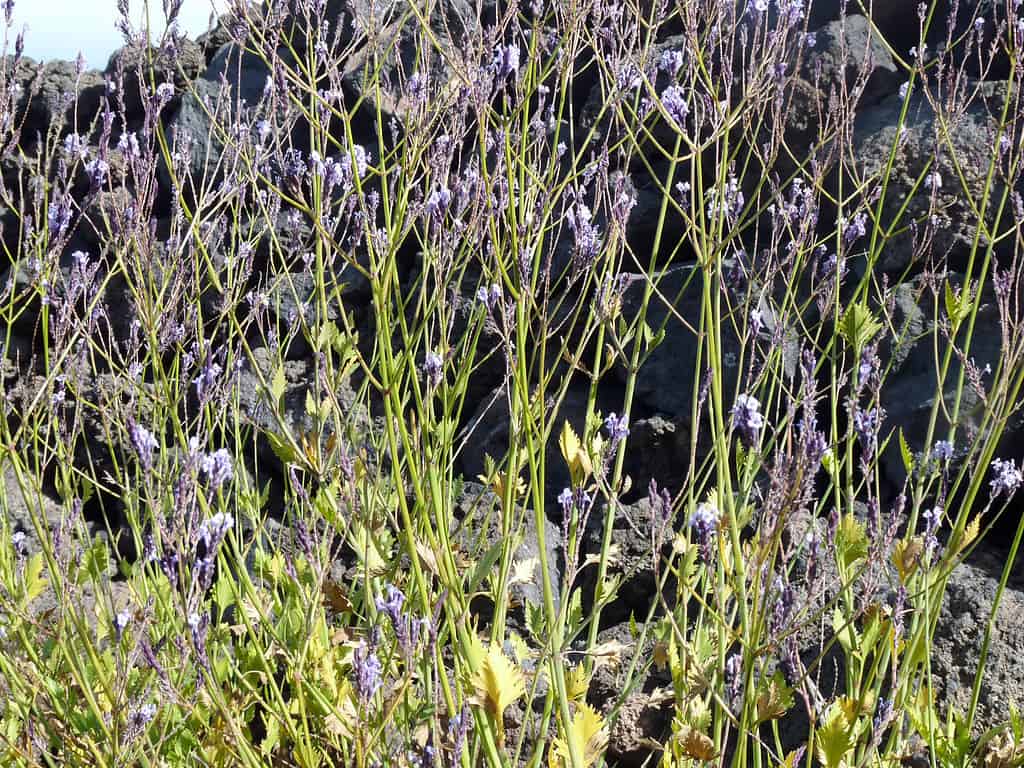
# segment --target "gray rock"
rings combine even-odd
[[[509,603],[508,623],[524,637],[528,637],[528,606],[537,609],[543,607],[544,584],[539,559],[542,547],[546,557],[556,604],[561,590],[561,530],[545,518],[543,531],[538,531],[532,510],[517,506],[512,524],[515,545],[513,563],[529,563],[534,566],[527,579],[511,586],[508,593]],[[502,532],[501,501],[490,489],[476,482],[465,482],[459,497],[455,499],[454,513],[459,526],[450,534],[454,544],[472,560],[478,562],[495,546],[505,543]],[[484,598],[477,598],[470,607],[486,622],[493,616],[493,602]]]
[[[609,577],[621,579],[614,599],[603,608],[601,616],[602,625],[612,625],[627,621],[632,617],[638,622],[645,622],[650,607],[658,598],[658,586],[654,558],[658,557],[663,568],[667,561],[675,532],[672,519],[663,526],[654,519],[655,509],[648,498],[644,497],[629,505],[621,505],[614,512],[611,545],[615,552],[608,571]],[[599,556],[604,534],[605,507],[594,509],[585,532],[584,549],[586,555]],[[597,566],[588,566],[580,575],[587,598],[592,598],[596,586]],[[668,579],[665,588],[665,596],[669,607],[674,606],[676,589],[674,579]],[[661,547],[655,555],[655,537],[660,537]]]
[[[636,396],[645,406],[664,415],[678,426],[689,430],[693,403],[704,373],[703,366],[698,370],[697,348],[702,296],[702,269],[694,264],[670,268],[658,274],[657,293],[652,297],[647,311],[647,324],[655,331],[665,324],[666,336],[643,363],[636,384]],[[724,324],[721,335],[722,389],[728,407],[743,376],[739,366],[743,345],[733,326],[745,322],[742,318],[723,318]],[[645,287],[644,278],[636,274],[623,296],[622,313],[627,322],[632,322],[640,312]],[[771,342],[776,322],[769,307],[763,301],[761,307],[764,318],[763,343]],[[796,354],[787,341],[785,367],[790,371],[795,369]],[[621,366],[616,369],[623,380],[626,372]]]
[[[119,71],[123,72],[124,121],[127,125],[142,119],[146,102],[150,100],[159,85],[168,82],[174,86],[174,100],[163,108],[168,112],[172,111],[190,83],[203,69],[205,62],[201,45],[187,38],[179,37],[161,48],[135,43],[121,47],[111,55],[104,73],[114,82]]]
[[[653,753],[652,744],[663,742],[669,731],[673,708],[672,681],[670,669],[656,662],[656,641],[653,632],[648,632],[642,647],[632,635],[628,623],[619,623],[601,631],[597,637],[597,646],[609,652],[618,648],[618,655],[600,656],[602,663],[595,666],[587,696],[588,702],[606,717],[609,731],[608,756],[621,766],[643,766]],[[584,646],[581,640],[577,645],[581,651]],[[628,673],[635,661],[631,678]],[[578,662],[570,653],[570,661]]]
[[[510,438],[510,422],[506,394],[499,387],[484,399],[457,439],[457,444],[466,444],[459,457],[463,474],[468,477],[476,477],[484,472],[484,455],[490,455],[500,466],[508,451]],[[554,426],[545,448],[546,476],[545,498],[548,516],[560,516],[561,512],[555,500],[560,492],[570,485],[569,472],[558,446],[558,438],[563,422],[568,420],[578,435],[583,435],[588,395],[587,387],[571,386],[552,421]],[[608,414],[618,407],[611,396],[599,392],[597,409]]]
[[[284,421],[284,427],[278,423],[268,391],[264,389],[253,365],[248,363],[240,370],[235,383],[241,413],[257,430],[257,449],[265,465],[283,470],[284,463],[273,447],[272,438],[284,444],[286,440],[285,427],[295,441],[299,440],[313,427],[312,418],[306,411],[306,395],[310,390],[314,379],[311,360],[283,362],[286,385],[282,400],[280,414]],[[364,406],[358,402],[354,390],[345,382],[335,394],[341,408],[339,425],[342,432],[338,437],[344,445],[363,447],[371,423]],[[253,347],[253,360],[269,386],[277,365],[277,357],[265,347]],[[334,431],[334,423],[325,426],[321,448],[326,452],[330,436]]]
[[[31,58],[23,57],[13,75],[14,87],[18,89],[15,104],[14,126],[18,126],[24,119],[20,132],[24,146],[30,145],[38,134],[44,137],[55,123],[73,130],[84,131],[97,115],[106,89],[102,74],[95,70],[86,70],[79,78],[74,62],[54,60],[38,64]],[[5,67],[9,70],[14,57],[8,57]]]
[[[941,710],[953,705],[963,714],[969,706],[986,626],[989,619],[1004,560],[1001,555],[980,553],[955,568],[950,576],[932,646],[931,668]],[[1003,595],[996,616],[985,666],[978,711],[975,720],[975,735],[1006,721],[1011,703],[1019,709],[1024,707],[1024,690],[1020,683],[1024,673],[1024,587],[1018,574],[1011,579]]]
[[[962,115],[943,126],[939,122],[927,99],[918,90],[910,98],[902,140],[887,187],[881,213],[881,226],[887,229],[899,218],[897,228],[908,227],[913,219],[924,221],[930,214],[937,217],[931,249],[934,258],[953,270],[964,271],[968,262],[978,223],[967,200],[980,202],[983,198],[988,167],[994,152],[996,120],[1007,94],[1007,83],[981,83],[978,94]],[[885,170],[896,136],[903,101],[897,94],[862,112],[855,121],[853,143],[857,148],[856,169],[862,179]],[[875,269],[899,274],[910,267],[923,268],[925,264],[913,262],[913,232],[908,230],[892,237],[884,247]],[[989,195],[989,208],[984,213],[986,222],[999,238],[1015,226],[1012,205],[1006,205],[997,229],[995,218],[998,203],[1006,187],[997,175]],[[931,162],[929,173],[940,176],[941,185],[933,189],[917,182]],[[1012,247],[1005,238],[994,246],[997,256],[1004,258]],[[947,144],[951,145],[959,168],[955,169],[947,152]],[[979,242],[979,254],[988,247],[989,241],[983,236]],[[862,259],[854,265],[858,275],[863,274],[865,267]],[[934,193],[936,206],[931,207],[931,198]],[[958,178],[962,172],[965,189]]]
[[[880,350],[883,365],[892,366],[882,386],[881,403],[887,414],[882,430],[883,435],[894,429],[902,429],[910,449],[919,456],[933,447],[924,445],[931,413],[936,398],[941,396],[945,406],[939,408],[933,441],[945,440],[951,425],[946,415],[951,413],[955,402],[957,382],[963,366],[958,354],[952,356],[949,370],[940,390],[938,379],[942,358],[936,359],[936,343],[942,355],[949,342],[934,323],[935,301],[939,303],[941,319],[945,316],[941,282],[937,299],[921,276],[894,287],[894,312],[891,320],[896,333],[888,345]],[[1004,352],[1000,318],[994,295],[989,288],[983,291],[967,358],[972,358],[980,371],[989,366],[995,371]],[[960,447],[974,436],[982,425],[985,408],[979,393],[965,380],[956,427]],[[894,439],[882,457],[882,468],[891,488],[897,489],[902,486],[906,473],[898,445]],[[1004,429],[1004,438],[1015,439],[1024,433],[1024,416],[1018,413],[1011,416]],[[952,273],[946,277],[954,288],[962,289],[964,276]],[[956,341],[962,350],[966,338],[966,323]],[[991,378],[983,375],[982,383],[991,384]],[[954,468],[959,459],[955,454]]]

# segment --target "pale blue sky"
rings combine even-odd
[[[8,32],[7,53],[13,53],[15,39],[23,24],[28,26],[25,38],[25,54],[37,60],[61,59],[74,60],[80,49],[85,56],[88,68],[103,70],[111,53],[123,44],[123,38],[115,26],[117,18],[117,0],[15,0],[13,23]],[[227,10],[227,0],[184,0],[178,19],[179,28],[193,39],[207,29],[210,15],[215,7],[219,13]],[[151,26],[160,31],[164,29],[162,0],[149,0]],[[142,28],[144,0],[130,0],[133,24],[137,30]],[[2,37],[4,18],[0,10],[0,37]]]

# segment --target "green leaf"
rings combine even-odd
[[[842,519],[836,535],[836,546],[840,561],[845,568],[849,568],[859,560],[868,557],[868,543],[864,524],[859,521],[853,513],[847,513]]]
[[[275,456],[284,464],[294,463],[298,457],[297,453],[286,439],[271,431],[266,431],[265,435]]]
[[[270,383],[270,394],[275,405],[280,403],[281,399],[286,391],[287,382],[283,363],[277,367]]]
[[[908,475],[910,475],[913,469],[914,464],[913,455],[905,438],[902,427],[898,430],[898,439],[901,455],[905,469]]]
[[[837,639],[847,654],[851,654],[858,646],[858,636],[852,622],[847,620],[841,610],[837,607],[833,612],[832,627]]]
[[[88,577],[97,582],[109,566],[109,550],[105,540],[97,537],[89,547],[83,553],[76,581],[80,586]]]
[[[881,323],[875,319],[870,310],[863,304],[859,302],[849,306],[841,322],[840,333],[849,345],[859,352],[883,327]]]
[[[951,321],[956,325],[970,314],[973,304],[973,300],[969,286],[964,286],[962,290],[955,292],[948,280],[944,286],[944,300],[946,312]]]
[[[852,748],[854,744],[851,725],[839,705],[833,704],[830,709],[824,724],[817,732],[818,756],[825,768],[839,768],[844,762],[845,757]]]
[[[43,552],[38,552],[30,557],[25,567],[24,575],[25,597],[25,605],[29,604],[45,591],[47,580],[43,573],[45,562]]]
[[[484,578],[491,574],[496,564],[502,553],[505,540],[500,538],[497,542],[488,549],[479,560],[471,573],[468,588],[468,594],[474,594],[480,587]]]

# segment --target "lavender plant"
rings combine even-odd
[[[1013,702],[995,718],[986,679],[1024,528],[1014,505],[1024,476],[1020,130],[1021,4],[678,0],[673,3],[327,2],[252,5],[234,0],[201,42],[177,34],[178,1],[162,5],[169,31],[152,47],[118,2],[125,47],[101,75],[80,61],[63,73],[25,58],[20,34],[0,78],[3,369],[0,583],[0,746],[5,764],[533,766],[730,766],[1021,765],[1024,730]],[[949,583],[976,550],[1008,541],[963,696],[936,669]]]

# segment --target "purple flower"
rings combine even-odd
[[[628,417],[624,415],[620,417],[614,411],[604,420],[604,426],[610,437],[613,447],[623,440],[629,435],[628,421]]]
[[[712,553],[711,548],[715,538],[720,518],[720,514],[716,507],[709,503],[699,503],[691,515],[688,523],[697,544],[700,548],[703,561],[707,563],[711,561]]]
[[[760,411],[761,406],[758,400],[751,395],[741,394],[736,399],[731,411],[733,427],[739,432],[745,446],[749,448],[755,444],[759,434],[764,425],[764,419]]]
[[[484,304],[488,311],[492,311],[501,299],[502,295],[501,286],[497,283],[492,283],[489,287],[481,286],[477,291],[476,296],[477,300]]]
[[[675,122],[678,127],[682,128],[685,120],[689,112],[689,108],[685,96],[683,89],[676,85],[672,85],[665,89],[662,94],[661,99],[663,105],[670,118]]]
[[[1010,460],[995,459],[991,465],[993,476],[990,482],[991,495],[995,498],[1004,493],[1011,497],[1024,481],[1021,470]]]
[[[876,712],[873,718],[872,724],[873,734],[871,740],[880,742],[883,733],[893,718],[894,713],[892,700],[881,696],[878,702]]]
[[[76,133],[70,133],[65,138],[63,144],[63,149],[69,156],[76,157],[83,160],[87,156],[88,145],[86,140],[80,135]]]
[[[70,223],[72,213],[70,203],[68,196],[65,194],[54,198],[51,203],[48,209],[48,220],[50,235],[58,237],[63,235]]]
[[[200,403],[205,403],[211,394],[222,371],[221,366],[215,362],[209,361],[203,368],[198,376],[193,380]]]
[[[495,52],[492,63],[492,68],[498,81],[503,82],[511,76],[517,76],[520,64],[520,49],[517,43],[510,43],[509,45],[503,46],[499,46]]]
[[[563,511],[563,516],[568,516],[573,504],[573,494],[571,488],[565,487],[557,498],[557,500]]]
[[[162,106],[171,100],[174,96],[175,90],[173,84],[165,82],[156,87],[155,98],[156,102]]]
[[[684,59],[682,51],[675,49],[669,49],[662,52],[659,61],[659,68],[668,73],[669,77],[674,78],[684,64]]]
[[[206,657],[206,644],[207,632],[209,624],[209,615],[205,613],[201,616],[196,612],[192,611],[187,618],[187,623],[189,628],[194,649],[201,663],[204,667],[208,668],[208,660]]]
[[[361,178],[366,174],[370,160],[369,154],[363,146],[357,144],[352,146],[351,155],[347,154],[342,155],[340,162],[345,171],[350,173],[351,171],[353,156],[355,163],[355,175]]]
[[[941,440],[935,443],[933,447],[932,454],[933,458],[941,462],[949,461],[954,456],[954,447],[951,441]]]
[[[216,513],[209,518],[200,528],[200,534],[211,548],[221,541],[234,524],[234,519],[232,515],[228,513]]]
[[[85,169],[90,181],[91,190],[96,191],[102,186],[106,179],[109,171],[109,164],[101,159],[97,158],[85,164]]]
[[[17,531],[11,535],[11,542],[13,550],[20,556],[25,556],[28,552],[28,548],[26,542],[26,535],[24,531]]]
[[[423,370],[429,386],[435,388],[440,385],[443,379],[443,359],[435,352],[431,351],[426,354],[423,366]]]
[[[432,218],[438,221],[442,220],[450,204],[452,197],[450,190],[443,186],[432,192],[427,201],[425,207],[426,213]]]
[[[579,271],[585,271],[597,256],[601,243],[599,228],[592,223],[592,214],[588,206],[581,202],[576,202],[566,215],[567,222],[575,237],[575,245],[574,262]]]
[[[129,159],[138,159],[141,155],[141,151],[139,142],[135,132],[125,132],[120,137],[116,148],[120,151]]]
[[[727,700],[730,704],[734,703],[738,699],[742,689],[742,656],[738,653],[733,653],[726,661],[724,673]]]
[[[382,667],[377,655],[369,648],[365,641],[360,641],[353,654],[353,670],[355,674],[355,685],[358,697],[364,705],[368,704],[381,686],[382,681],[381,676]]]
[[[859,439],[865,446],[870,445],[877,434],[881,424],[881,415],[878,408],[865,409],[857,408],[854,414],[854,427]]]
[[[265,141],[272,131],[272,127],[269,121],[265,119],[260,119],[255,125],[258,137],[261,143]]]
[[[468,706],[464,706],[462,711],[453,715],[449,718],[448,729],[449,740],[452,742],[452,755],[453,765],[458,765],[463,751],[465,747],[468,733],[472,725],[472,720]]]
[[[378,597],[375,602],[378,611],[387,615],[391,620],[393,624],[397,625],[402,619],[402,609],[406,599],[404,593],[392,584],[388,584],[385,589],[386,597]]]
[[[136,729],[140,730],[153,720],[158,710],[157,706],[152,703],[147,703],[132,711],[129,716],[129,725],[133,730]]]
[[[129,437],[142,465],[143,469],[148,470],[152,468],[153,462],[153,453],[155,449],[159,447],[159,443],[153,433],[133,421],[129,425]]]
[[[845,220],[840,222],[843,228],[843,239],[847,245],[851,245],[857,240],[865,236],[866,230],[867,215],[863,212],[854,217],[852,221],[846,222]]]
[[[228,450],[223,448],[203,457],[201,465],[202,471],[206,477],[211,489],[215,491],[226,483],[230,482],[233,476],[232,458]]]
[[[130,611],[126,609],[119,612],[113,617],[113,625],[116,638],[120,640],[125,629],[127,628],[131,621],[132,615]]]
[[[936,533],[940,526],[943,513],[943,508],[937,504],[934,508],[928,509],[921,514],[925,522],[925,561],[930,562],[933,554],[939,544]]]

